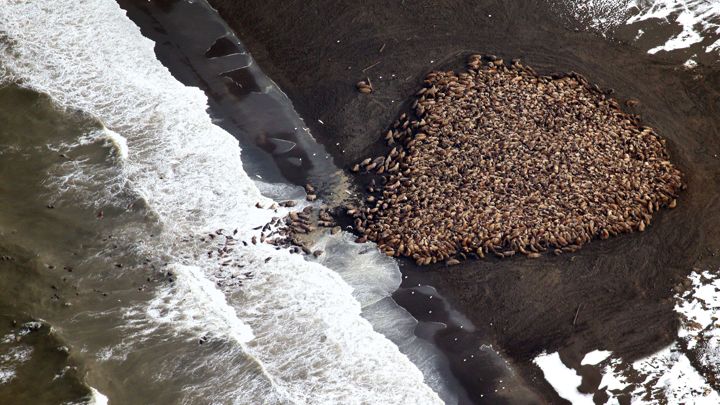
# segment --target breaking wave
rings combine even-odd
[[[204,248],[183,243],[182,237],[205,234],[214,229],[239,229],[239,237],[248,237],[252,230],[284,212],[255,208],[257,202],[266,207],[272,204],[243,170],[237,139],[213,124],[206,111],[208,102],[201,90],[181,85],[154,56],[153,43],[145,38],[115,2],[108,0],[60,1],[28,1],[0,0],[0,50],[3,79],[48,95],[58,106],[90,115],[105,127],[85,139],[78,139],[73,148],[88,142],[101,142],[112,150],[117,162],[112,173],[95,176],[90,165],[80,165],[58,185],[82,191],[79,182],[101,182],[105,189],[126,191],[145,203],[162,232],[151,239],[135,245],[138,255],[165,258],[176,282],[158,289],[152,302],[128,312],[128,320],[143,319],[147,334],[160,324],[169,323],[180,336],[212,336],[232,343],[233,353],[239,352],[255,366],[247,369],[248,377],[226,382],[223,369],[207,367],[216,371],[195,394],[210,402],[228,399],[224,395],[233,394],[235,403],[273,402],[294,403],[440,403],[439,397],[423,381],[423,375],[393,343],[375,331],[361,315],[361,305],[353,296],[353,290],[334,270],[265,244],[234,247],[233,257],[238,267],[218,273],[218,262],[205,256]],[[87,195],[88,205],[94,208],[101,204],[121,206],[117,193],[109,193],[99,202],[95,195]],[[243,285],[239,290],[218,287],[220,277],[242,277]],[[219,390],[213,379],[237,386]],[[387,285],[378,289],[389,292],[398,285]],[[104,396],[96,394],[96,403],[108,402]],[[383,283],[398,283],[393,276]],[[207,359],[216,364],[224,359]]]

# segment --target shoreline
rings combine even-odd
[[[645,233],[619,236],[605,241],[594,241],[572,255],[528,261],[522,258],[494,259],[460,264],[449,270],[440,264],[420,269],[405,259],[400,261],[405,278],[401,290],[420,283],[432,285],[470,320],[520,368],[519,373],[550,401],[561,401],[530,360],[539,353],[562,350],[572,358],[597,349],[609,349],[630,361],[656,352],[674,341],[677,330],[677,315],[673,312],[672,291],[696,266],[717,267],[720,239],[718,219],[700,214],[718,211],[718,185],[711,182],[720,172],[720,163],[714,155],[720,150],[717,90],[720,79],[719,69],[702,66],[691,73],[659,56],[648,55],[630,45],[613,43],[595,35],[570,31],[541,4],[498,5],[492,2],[448,1],[408,5],[373,2],[361,5],[324,2],[307,7],[300,2],[210,0],[267,72],[287,93],[316,136],[342,168],[385,151],[381,134],[385,127],[409,107],[407,100],[430,70],[462,67],[466,55],[491,53],[508,60],[517,57],[545,75],[557,71],[576,71],[602,87],[616,89],[614,96],[621,102],[633,97],[641,101],[635,111],[668,142],[671,158],[687,176],[688,189],[680,197],[678,210],[661,213]],[[472,386],[473,369],[463,365],[461,356],[452,361],[455,374],[468,386]],[[354,84],[370,75],[375,91],[369,95],[359,95]],[[423,303],[407,302],[402,304],[421,320]],[[435,337],[438,346],[452,347],[452,338]]]
[[[346,179],[333,179],[337,169],[330,160],[325,161],[325,151],[303,128],[306,123],[293,118],[292,106],[286,112],[282,93],[267,89],[273,85],[244,52],[244,48],[230,32],[223,31],[220,21],[211,16],[198,17],[202,10],[194,10],[192,5],[185,7],[164,7],[151,4],[140,6],[134,3],[120,0],[119,3],[133,22],[139,26],[144,36],[156,42],[155,52],[158,58],[176,78],[186,85],[198,87],[207,95],[209,103],[208,111],[216,123],[238,139],[243,149],[242,156],[244,169],[252,176],[266,181],[300,185],[307,183],[320,184],[319,190],[328,203],[336,204],[334,194],[344,194]],[[454,378],[441,351],[430,344],[435,329],[430,325],[424,338],[415,331],[407,341],[394,342],[408,358],[417,357],[418,363],[430,361],[436,364],[428,368],[431,380],[441,379],[440,388],[463,404],[470,402],[462,387]],[[263,144],[269,139],[282,148],[292,143],[293,154],[279,153]],[[192,18],[196,28],[201,27],[201,35],[197,30],[190,33],[182,29],[187,18]],[[305,160],[302,166],[293,168],[286,162],[291,159]],[[249,86],[255,89],[256,94],[239,91],[230,84],[236,84],[240,89]],[[270,122],[258,117],[276,114],[284,115]],[[398,303],[392,303],[398,311],[382,314],[393,316],[394,312],[406,312]],[[233,75],[231,83],[225,70],[215,68],[220,63]],[[384,331],[387,338],[398,335],[396,331]],[[498,354],[489,350],[486,357],[498,358]],[[421,337],[424,343],[411,343],[417,337]],[[244,64],[237,64],[239,56],[243,57]],[[370,313],[371,319],[382,315]],[[269,126],[274,132],[264,133]],[[260,86],[265,90],[258,92]]]

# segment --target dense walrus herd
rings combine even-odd
[[[467,70],[461,73],[436,71],[428,74],[412,105],[411,115],[403,114],[384,135],[390,149],[387,155],[365,159],[350,170],[373,175],[366,200],[358,207],[350,207],[346,212],[354,218],[354,228],[361,235],[357,241],[373,240],[387,255],[410,257],[421,265],[444,261],[450,265],[468,257],[483,257],[490,253],[505,258],[520,253],[534,258],[549,250],[557,254],[574,251],[595,237],[604,238],[624,232],[643,231],[651,223],[653,213],[664,207],[675,208],[677,194],[684,186],[680,172],[669,160],[664,141],[650,128],[640,124],[637,116],[624,113],[616,101],[578,74],[543,76],[514,59],[510,65],[495,57],[474,55],[469,58]]]

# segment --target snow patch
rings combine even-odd
[[[560,396],[575,405],[580,404],[594,405],[592,395],[580,393],[577,388],[581,383],[582,379],[574,370],[567,367],[563,364],[558,352],[549,354],[543,353],[532,361],[542,370],[546,380],[551,384],[558,394]]]
[[[609,357],[613,353],[605,350],[595,350],[586,354],[581,362],[581,365],[596,365],[600,363]]]

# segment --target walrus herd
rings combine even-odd
[[[622,112],[617,102],[577,73],[543,76],[516,60],[509,64],[493,56],[471,55],[465,72],[435,71],[427,75],[412,104],[411,115],[403,114],[384,135],[389,148],[388,155],[365,159],[350,170],[372,175],[367,198],[357,207],[349,207],[347,212],[353,219],[359,242],[372,239],[386,255],[410,257],[422,266],[443,261],[451,266],[468,257],[481,258],[489,254],[506,257],[521,253],[533,258],[550,251],[556,254],[575,251],[595,237],[603,239],[625,232],[644,231],[651,222],[653,213],[664,207],[674,208],[679,191],[685,187],[679,170],[670,162],[664,141],[651,128],[641,125],[637,116]]]

